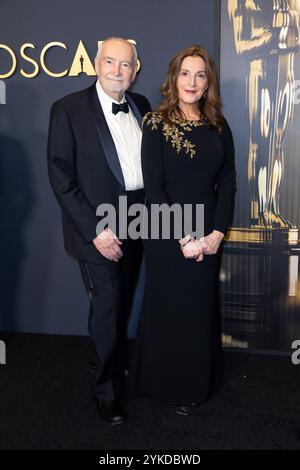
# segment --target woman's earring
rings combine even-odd
[[[207,97],[207,89],[206,87],[204,94],[203,93],[203,98],[206,99]]]

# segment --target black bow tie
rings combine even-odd
[[[130,112],[129,111],[129,107],[127,102],[125,102],[118,104],[113,102],[112,105],[112,113],[116,115],[119,111],[126,113]]]

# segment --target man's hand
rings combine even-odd
[[[123,244],[122,243],[110,228],[106,228],[92,241],[97,250],[106,258],[112,261],[116,262],[124,255],[119,245]]]

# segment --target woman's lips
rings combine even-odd
[[[185,90],[185,92],[191,94],[195,94],[196,92],[196,90]]]

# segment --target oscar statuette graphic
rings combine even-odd
[[[287,215],[281,204],[283,185],[285,190],[296,191],[291,185],[283,184],[286,173],[286,168],[297,155],[291,155],[286,151],[288,130],[292,126],[297,110],[294,99],[295,63],[300,44],[300,0],[224,0],[221,7],[222,30],[226,39],[230,33],[233,46],[230,54],[224,43],[221,56],[225,65],[224,55],[232,54],[236,63],[240,62],[245,74],[235,76],[244,95],[246,125],[243,142],[238,142],[237,159],[243,162],[240,173],[247,175],[247,185],[243,185],[243,194],[237,191],[237,198],[247,198],[248,210],[246,221],[244,209],[243,223],[233,224],[227,238],[223,275],[223,305],[225,337],[229,346],[235,346],[232,342],[233,337],[238,345],[247,348],[280,350],[290,347],[289,315],[298,302],[299,231],[299,221]],[[298,323],[295,319],[295,327],[300,328]]]

